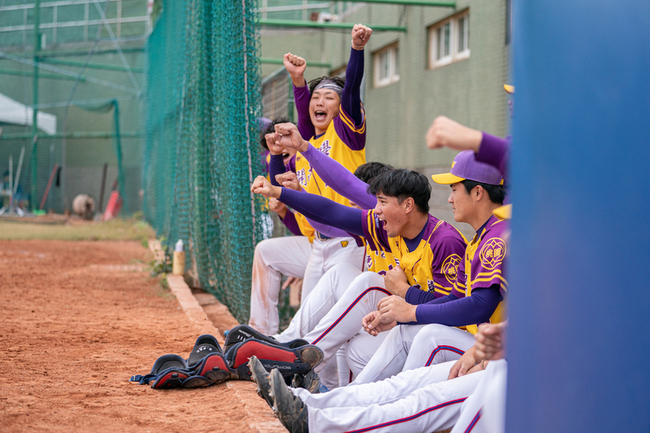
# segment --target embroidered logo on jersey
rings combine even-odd
[[[307,171],[303,168],[297,171],[296,174],[297,179],[301,185],[301,186],[306,187],[311,177],[311,166]]]
[[[373,264],[373,260],[371,256],[369,255],[366,256],[366,260],[367,268],[370,270]]]
[[[506,252],[506,244],[502,239],[498,238],[492,238],[486,242],[481,251],[479,255],[482,264],[486,269],[491,270],[497,267],[503,260],[505,256]]]
[[[331,147],[329,143],[329,139],[327,140],[325,140],[321,145],[318,150],[322,153],[328,156],[330,155]]]
[[[382,259],[386,259],[386,256],[384,251],[382,251],[380,252],[380,256]]]
[[[341,245],[343,248],[347,247],[347,246],[349,242],[350,241],[341,241]]]
[[[457,279],[458,267],[462,259],[458,254],[452,254],[446,258],[441,267],[441,270],[448,282],[454,285]]]
[[[396,265],[400,266],[400,263],[399,258],[395,257],[394,258],[394,259],[396,263]]]

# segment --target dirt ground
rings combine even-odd
[[[138,241],[82,242],[19,240],[0,242],[0,430],[16,432],[39,431],[61,432],[99,430],[106,432],[188,432],[226,431],[230,433],[265,430],[261,427],[271,412],[265,402],[256,395],[254,383],[223,384],[202,389],[162,391],[128,382],[131,375],[148,373],[155,360],[163,354],[174,353],[187,357],[198,334],[169,290],[163,289],[141,264],[150,261],[150,253]]]

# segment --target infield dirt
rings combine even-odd
[[[128,382],[131,375],[148,373],[154,361],[163,354],[173,353],[187,357],[199,333],[180,308],[174,296],[150,276],[143,265],[151,259],[149,251],[136,241],[101,241],[79,242],[33,240],[29,241],[0,241],[0,411],[0,430],[16,432],[40,431],[59,432],[101,431],[106,432],[190,432],[226,431],[230,433],[256,431],[278,431],[271,409],[256,395],[254,383],[241,381],[201,389],[160,391]]]

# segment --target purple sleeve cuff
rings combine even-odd
[[[295,105],[298,115],[298,129],[303,139],[308,140],[312,138],[316,133],[309,114],[309,104],[310,98],[309,87],[306,85],[302,87],[296,87],[294,84],[293,88]]]
[[[509,138],[503,139],[483,132],[480,146],[476,156],[477,160],[491,165],[498,169],[505,178],[506,176],[506,169],[510,145],[510,141]]]
[[[325,155],[316,149],[310,144],[308,150],[301,153],[309,162],[312,167],[326,184],[337,192],[355,203],[363,209],[372,209],[377,205],[376,197],[367,192],[368,185],[359,179],[342,165],[337,161]]]
[[[297,221],[293,212],[288,209],[284,218],[281,219],[283,223],[291,233],[297,236],[303,236]]]

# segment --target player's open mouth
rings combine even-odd
[[[324,121],[327,117],[327,113],[324,111],[322,111],[318,110],[320,111],[315,111],[314,114],[315,119],[319,121]]]

